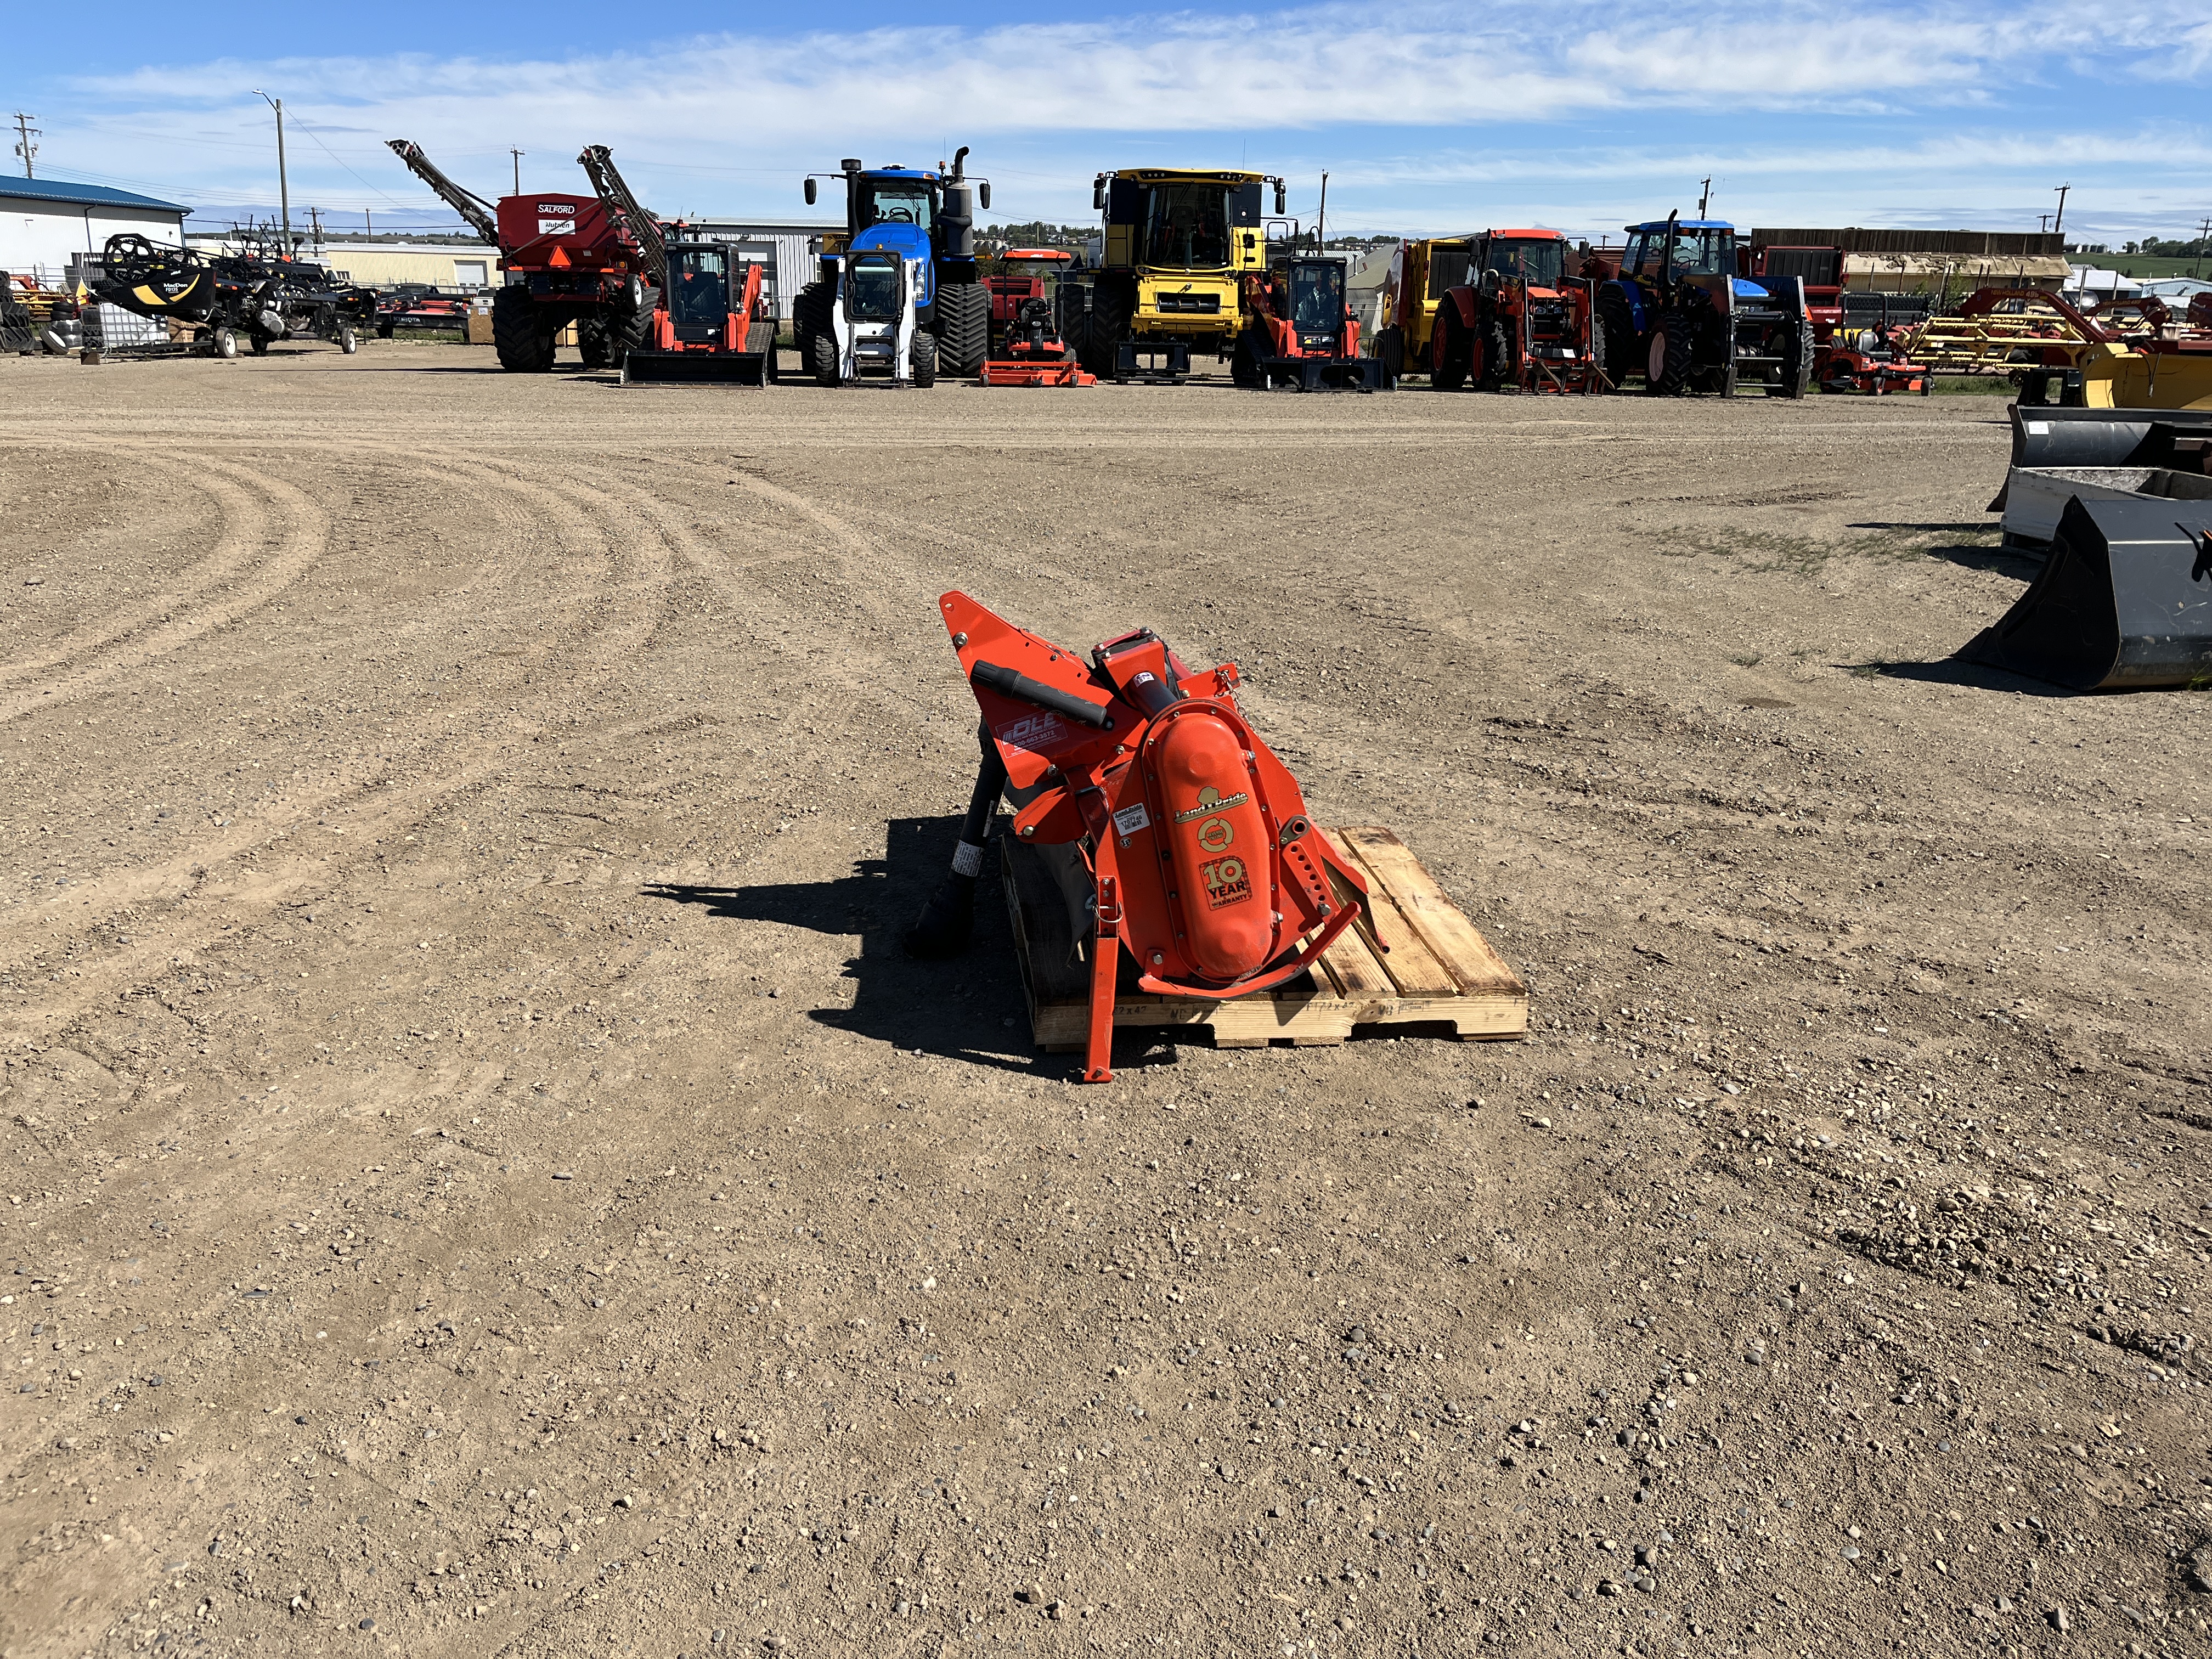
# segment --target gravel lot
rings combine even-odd
[[[377,344],[232,362],[0,362],[0,1328],[6,1331],[0,1653],[814,1654],[2203,1655],[2212,1595],[2204,1327],[2212,1115],[2206,696],[2070,697],[1948,659],[2027,580],[1984,513],[2007,453],[2000,401],[1260,397],[1210,386],[1076,392],[621,389],[602,376],[502,377],[481,349]],[[1229,658],[1321,820],[1395,828],[1531,983],[1531,1040],[1240,1051],[1131,1039],[1107,1088],[1029,1048],[1003,914],[949,969],[902,960],[895,939],[941,870],[972,772],[974,714],[933,606],[951,586],[1073,647],[1149,623],[1194,663]]]

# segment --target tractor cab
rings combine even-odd
[[[720,342],[726,337],[733,307],[730,251],[726,245],[716,243],[669,243],[667,246],[667,283],[663,297],[673,339],[683,343]]]
[[[1566,240],[1559,232],[1538,229],[1491,231],[1476,240],[1472,261],[1480,270],[1479,285],[1494,290],[1504,283],[1526,283],[1530,288],[1555,293],[1561,289],[1565,272]]]
[[[1626,227],[1629,240],[1620,266],[1622,278],[1637,277],[1662,285],[1683,276],[1734,276],[1737,269],[1735,227],[1723,222],[1670,220]]]

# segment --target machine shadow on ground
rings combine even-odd
[[[2064,699],[2086,694],[1960,657],[1955,656],[1930,661],[1883,661],[1836,665],[1859,677],[1875,677],[2043,698]]]
[[[861,941],[845,969],[857,988],[852,1006],[815,1009],[810,1018],[896,1048],[1026,1073],[1054,1074],[1068,1067],[1070,1056],[1030,1054],[1025,1003],[994,851],[977,886],[974,933],[964,953],[945,962],[920,962],[906,955],[900,940],[945,872],[962,820],[951,816],[895,819],[886,824],[885,856],[859,860],[849,875],[822,882],[726,886],[655,884],[641,890],[646,897],[703,907],[708,916],[763,921]]]

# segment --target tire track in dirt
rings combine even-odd
[[[371,816],[327,833],[347,836],[353,848],[370,847],[418,821],[432,803],[488,782],[545,736],[575,736],[580,730],[559,713],[582,680],[635,659],[660,622],[659,602],[674,568],[674,543],[659,532],[636,538],[620,533],[625,501],[563,473],[558,488],[524,475],[550,470],[487,463],[475,470],[483,482],[520,499],[571,552],[602,562],[602,574],[615,577],[571,602],[567,639],[547,653],[569,670],[551,684],[504,686],[473,680],[477,706],[520,696],[546,708],[533,729],[466,767],[441,772],[372,804]],[[392,763],[379,759],[337,787],[304,796],[224,836],[204,842],[155,864],[81,882],[9,927],[16,938],[0,947],[0,968],[23,968],[52,959],[129,906],[189,902],[205,887],[210,869],[270,850],[332,812],[356,807],[392,775]],[[191,946],[173,932],[147,939],[79,971],[69,994],[0,1018],[0,1033],[57,1030],[116,986],[143,981],[167,966],[167,957]],[[332,869],[319,857],[310,866],[291,859],[285,869],[254,872],[247,889],[227,896],[221,914],[198,919],[182,933],[204,939],[249,915],[263,914],[303,891],[325,888],[343,878],[356,860]],[[613,744],[668,722],[658,714],[607,729],[600,739]],[[619,611],[612,624],[574,614],[611,598]],[[388,447],[376,453],[413,461],[412,452]],[[618,550],[627,542],[641,544],[642,552],[626,559]],[[149,933],[156,925],[140,920],[132,931]],[[41,925],[58,931],[31,935]],[[66,924],[64,916],[89,911]]]
[[[214,861],[202,857],[191,866],[190,887],[167,896],[173,904],[206,899],[208,910],[193,912],[188,924],[160,937],[143,937],[95,963],[75,969],[67,989],[14,1012],[0,1012],[0,1039],[51,1041],[97,1001],[121,988],[153,981],[210,937],[241,927],[302,893],[327,891],[341,884],[377,846],[419,825],[433,805],[489,783],[548,738],[618,744],[637,738],[681,730],[702,722],[697,715],[662,714],[596,728],[548,722],[468,765],[412,784],[375,803],[372,814],[346,829],[347,847],[325,856],[294,857],[283,867],[240,872],[239,884],[228,890],[208,891]],[[248,849],[275,846],[293,833],[290,826],[254,839]],[[33,961],[58,947],[51,940],[45,950],[15,961]],[[182,858],[164,866],[173,876]],[[160,923],[141,921],[137,926],[149,931]],[[76,929],[76,938],[97,922]]]
[[[319,507],[295,487],[234,463],[209,461],[204,481],[234,521],[250,526],[240,539],[276,542],[267,560],[253,568],[241,585],[190,616],[163,625],[45,686],[22,690],[0,700],[0,724],[94,693],[264,605],[299,580],[322,554],[327,539],[328,520]]]
[[[177,610],[187,607],[248,564],[259,547],[265,525],[260,504],[245,493],[225,484],[212,488],[203,472],[183,465],[180,453],[140,448],[134,458],[145,465],[197,488],[215,499],[222,512],[222,525],[214,552],[183,573],[181,580],[159,594],[61,639],[36,654],[0,664],[0,689],[78,659],[124,640],[147,627],[170,620]]]

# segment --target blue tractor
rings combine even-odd
[[[842,160],[837,174],[808,176],[804,182],[805,200],[817,202],[818,177],[842,178],[847,190],[847,231],[823,237],[817,279],[803,288],[793,303],[793,330],[803,364],[823,386],[841,385],[843,359],[836,325],[846,265],[856,257],[895,255],[902,266],[922,273],[912,349],[911,379],[929,385],[939,371],[959,377],[975,376],[988,354],[991,300],[978,270],[975,249],[974,211],[990,208],[990,183],[964,175],[964,145],[943,173],[893,166],[866,170],[857,158]]]
[[[1596,292],[1597,350],[1607,378],[1617,389],[1630,377],[1640,377],[1653,395],[1680,395],[1697,390],[1730,396],[1742,386],[1758,385],[1768,394],[1802,398],[1808,389],[1813,358],[1813,328],[1802,280],[1794,276],[1748,277],[1740,275],[1735,227],[1723,221],[1683,221],[1672,213],[1666,220],[1628,226],[1628,244],[1618,273]]]

